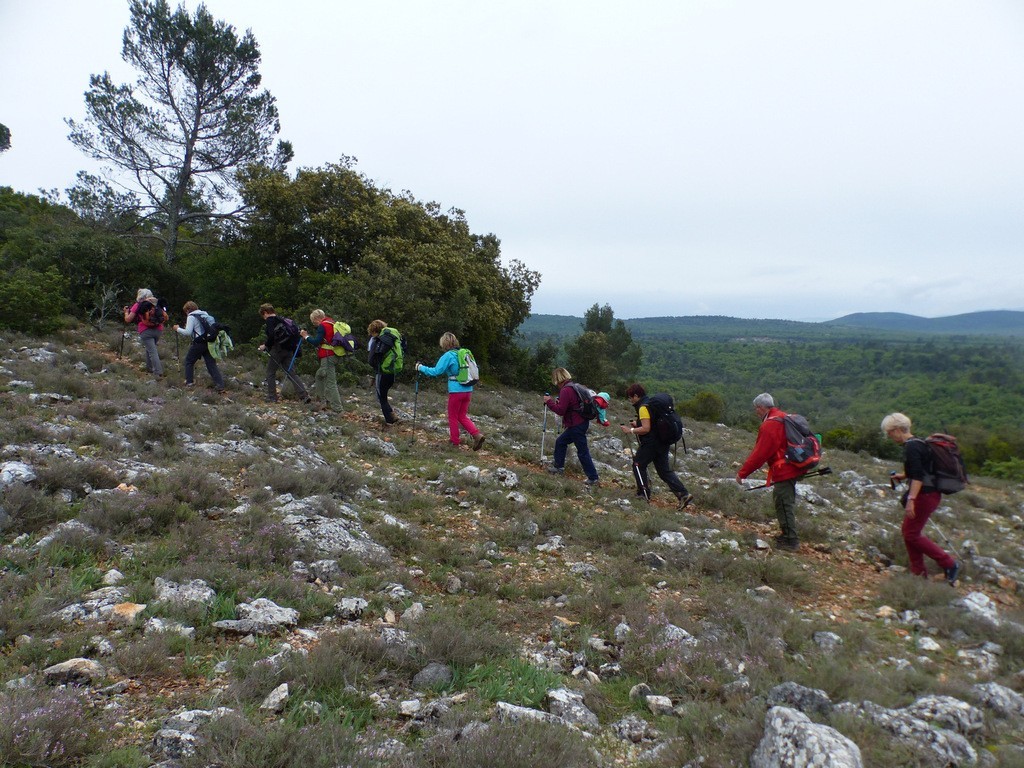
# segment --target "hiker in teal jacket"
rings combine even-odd
[[[479,450],[486,438],[467,415],[474,386],[461,384],[458,380],[459,366],[458,357],[459,341],[453,333],[447,332],[440,337],[439,346],[444,351],[434,367],[428,367],[416,362],[416,372],[433,377],[448,375],[448,394],[447,411],[451,443],[457,448],[460,444],[460,424],[473,439],[473,451]]]

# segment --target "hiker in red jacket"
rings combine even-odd
[[[785,461],[787,443],[785,426],[782,420],[786,413],[776,407],[773,397],[767,393],[762,393],[753,400],[754,410],[762,420],[754,448],[736,475],[736,481],[740,483],[752,473],[768,463],[767,483],[772,486],[774,506],[782,533],[774,539],[779,548],[794,551],[800,549],[795,523],[796,481],[803,473],[801,469]]]

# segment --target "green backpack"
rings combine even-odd
[[[392,374],[397,374],[402,371],[404,362],[404,342],[399,332],[391,327],[386,327],[380,331],[379,340],[387,349],[384,354],[380,367],[381,373]]]
[[[479,381],[479,368],[471,351],[467,348],[460,348],[457,352],[459,370],[456,378],[460,384],[468,386],[475,386]]]

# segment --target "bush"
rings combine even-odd
[[[456,666],[468,667],[509,654],[514,650],[514,644],[510,638],[500,631],[496,623],[496,606],[492,600],[479,599],[469,601],[460,607],[446,606],[424,616],[411,630],[411,636],[420,648],[424,657],[429,660],[447,663]]]
[[[561,727],[535,723],[492,723],[487,729],[476,729],[457,740],[440,738],[432,740],[426,744],[415,764],[428,768],[534,768],[541,765],[552,765],[561,768],[595,768],[603,764],[578,733]]]
[[[194,754],[182,761],[185,768],[205,768],[212,765],[247,767],[270,766],[277,768],[335,768],[340,765],[356,768],[382,766],[382,761],[359,742],[353,732],[331,721],[301,728],[289,723],[252,723],[238,714],[230,714],[212,721],[200,730],[201,739]]]
[[[0,500],[0,508],[10,517],[5,524],[4,517],[0,516],[0,532],[11,528],[20,533],[32,533],[59,521],[68,515],[68,506],[58,499],[47,495],[42,491],[19,483],[14,483],[3,490]]]
[[[6,274],[0,281],[0,327],[40,335],[51,333],[61,326],[61,315],[67,304],[68,281],[53,267],[41,272],[22,267]]]
[[[79,765],[82,759],[91,755],[103,729],[91,714],[83,697],[63,690],[25,691],[0,692],[0,710],[4,713],[0,720],[0,755],[4,766],[51,766],[55,768]]]

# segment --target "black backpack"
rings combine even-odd
[[[231,328],[215,321],[211,318],[207,321],[207,317],[201,314],[196,316],[200,328],[200,332],[196,337],[197,340],[208,343],[215,343],[221,331],[229,333]]]
[[[651,419],[651,432],[658,441],[667,445],[673,445],[683,437],[683,424],[681,418],[674,408],[674,401],[671,395],[664,392],[647,397],[646,405],[650,413]]]
[[[271,337],[275,345],[280,346],[282,349],[293,350],[297,347],[301,340],[301,335],[298,327],[291,318],[277,317],[278,322],[272,326]]]
[[[578,408],[579,413],[587,420],[593,420],[597,418],[599,414],[597,405],[593,399],[597,396],[597,392],[581,384],[574,382],[569,382],[569,386],[576,392],[580,404]]]
[[[167,305],[166,300],[153,298],[140,303],[138,307],[137,316],[143,323],[151,327],[156,327],[167,322],[168,318]]]

